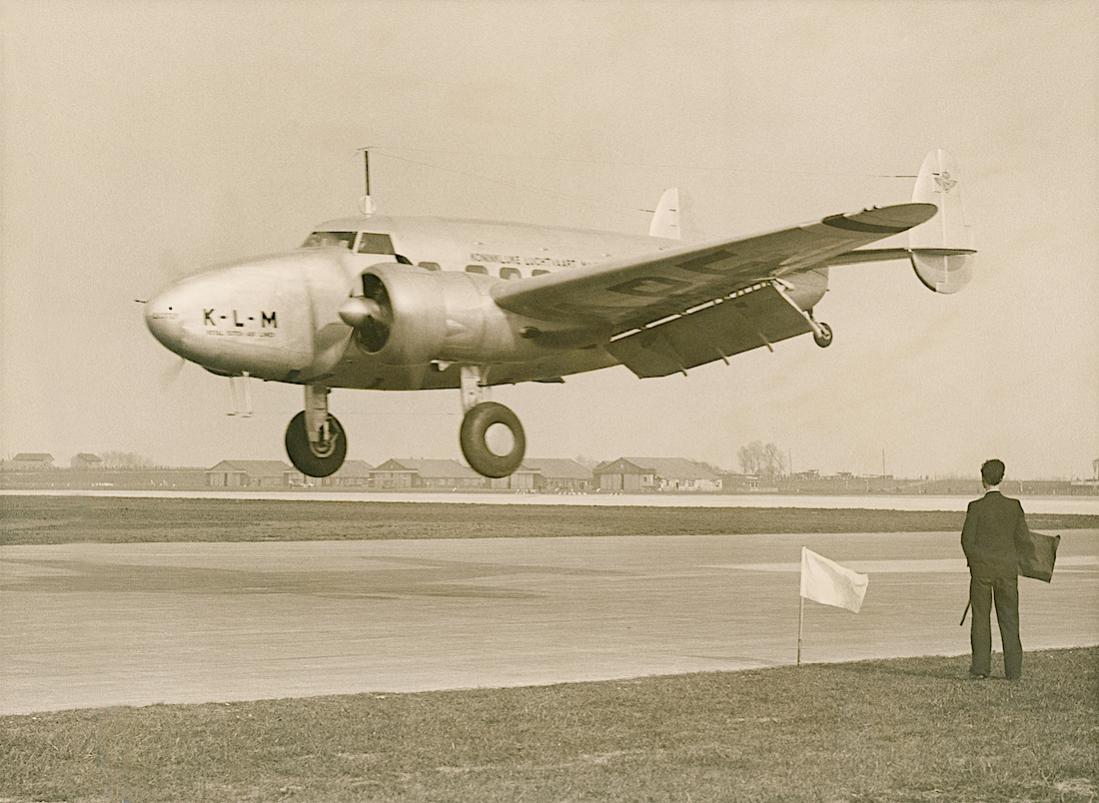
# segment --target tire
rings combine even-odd
[[[501,478],[509,476],[521,465],[525,452],[525,435],[519,419],[510,408],[495,402],[484,402],[474,406],[464,415],[460,430],[460,442],[462,453],[471,467],[484,477]],[[499,455],[491,451],[486,442],[486,433],[494,424],[500,424],[508,428],[514,442],[509,454]]]
[[[833,338],[832,328],[827,323],[819,323],[821,331],[820,335],[814,333],[814,340],[817,345],[822,348],[826,348],[831,345]]]
[[[329,415],[327,419],[332,437],[326,449],[318,450],[309,442],[305,422],[305,412],[302,411],[292,418],[285,433],[285,447],[290,460],[297,469],[307,476],[320,478],[329,476],[339,469],[346,457],[347,439],[341,425],[334,416]]]

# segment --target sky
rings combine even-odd
[[[385,214],[477,217],[644,234],[650,210],[666,186],[681,188],[688,231],[701,236],[747,234],[909,199],[912,179],[928,149],[945,147],[958,162],[979,255],[974,281],[959,295],[932,295],[902,261],[837,268],[817,313],[836,333],[827,351],[802,337],[673,377],[640,381],[622,366],[570,378],[561,386],[523,385],[493,391],[524,420],[530,457],[686,456],[735,469],[737,448],[754,440],[777,443],[800,471],[972,476],[986,457],[1000,456],[1017,477],[1089,477],[1099,450],[1099,156],[1097,137],[1099,18],[1094,3],[854,2],[604,3],[0,2],[0,243],[2,250],[0,456],[44,450],[65,464],[75,452],[131,451],[163,464],[209,466],[224,458],[283,458],[283,429],[303,403],[297,386],[253,383],[254,418],[229,418],[229,384],[163,350],[144,327],[140,298],[205,265],[294,248],[317,221],[355,213],[363,175],[355,148],[371,144],[373,195]],[[331,406],[348,431],[351,458],[458,457],[458,392],[392,393],[334,390]]]

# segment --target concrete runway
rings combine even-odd
[[[802,659],[810,662],[968,652],[968,629],[957,626],[967,595],[967,577],[956,533],[916,534],[794,535],[432,540],[415,541],[16,546],[0,547],[0,714],[84,707],[254,699],[371,691],[382,692],[537,684],[792,664],[797,630],[799,553],[802,544],[871,576],[861,614],[807,602]],[[1053,584],[1020,579],[1023,648],[1099,645],[1099,530],[1065,531]]]

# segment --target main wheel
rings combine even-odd
[[[820,333],[814,333],[814,340],[817,345],[822,348],[825,348],[832,344],[833,336],[831,327],[825,323],[819,323]]]
[[[310,443],[306,429],[305,412],[302,411],[292,418],[285,433],[285,445],[288,456],[295,467],[305,475],[313,477],[327,477],[339,469],[345,459],[347,444],[345,433],[337,419],[331,415],[327,417],[329,437],[326,442]]]
[[[525,435],[518,417],[507,406],[494,402],[483,402],[472,407],[463,418],[460,431],[460,443],[462,452],[471,467],[481,475],[491,478],[502,478],[510,475],[520,466],[525,452]],[[505,455],[492,450],[487,441],[490,428],[500,425],[507,429],[511,437],[511,448]]]

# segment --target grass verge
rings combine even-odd
[[[536,536],[679,535],[781,533],[928,532],[960,531],[965,513],[881,510],[710,508],[582,507],[543,505],[503,506],[492,505],[206,499],[138,499],[95,497],[0,497],[0,545],[100,542],[351,540]],[[1099,527],[1099,515],[1028,515],[1029,526],[1040,531]]]
[[[1099,647],[1029,653],[1022,682],[966,680],[966,657],[901,659],[527,688],[392,695],[362,695],[238,703],[89,710],[0,718],[0,798],[14,800],[481,800],[1008,800],[1093,800],[1099,790]]]

